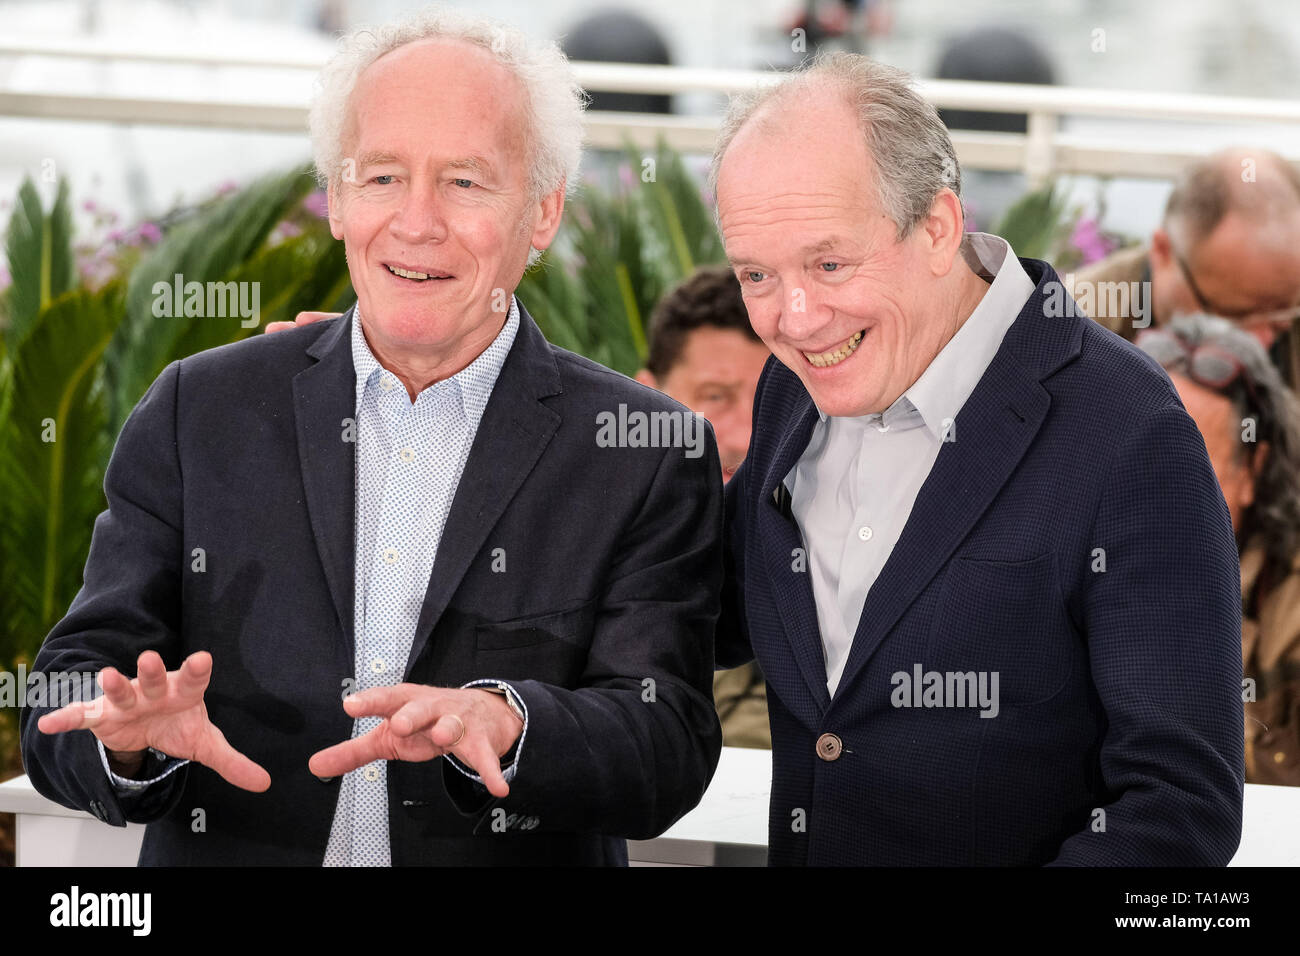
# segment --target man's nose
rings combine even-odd
[[[405,242],[415,244],[440,241],[446,237],[447,231],[446,220],[441,200],[434,188],[415,185],[405,196],[401,206],[390,222],[390,232],[397,238]]]
[[[787,338],[798,341],[812,337],[819,330],[827,324],[831,317],[830,309],[824,307],[812,297],[803,286],[789,286],[783,303],[779,326],[781,333]]]

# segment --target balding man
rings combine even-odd
[[[1257,337],[1292,384],[1300,380],[1300,337],[1290,330],[1300,314],[1300,175],[1292,165],[1274,153],[1262,149],[1233,148],[1196,161],[1183,172],[1170,195],[1162,222],[1147,245],[1119,251],[1073,276],[1072,292],[1081,310],[1131,342],[1143,328],[1167,324],[1176,314],[1219,314]]]
[[[1082,316],[1048,314],[1057,273],[1043,261],[1020,259],[1000,237],[966,233],[955,154],[943,123],[898,70],[842,54],[736,100],[722,128],[714,163],[718,215],[726,252],[741,283],[751,324],[773,353],[758,385],[749,453],[726,489],[729,568],[717,657],[728,666],[755,656],[767,680],[773,751],[769,861],[786,865],[1223,865],[1240,839],[1243,765],[1239,579],[1231,522],[1200,436],[1165,374],[1135,348]]]

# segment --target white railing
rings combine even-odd
[[[1231,128],[1235,141],[1266,144],[1300,162],[1300,100],[1276,100],[922,79],[917,89],[939,108],[1027,114],[1026,134],[955,131],[952,136],[963,167],[1023,172],[1034,185],[1055,174],[1170,178],[1192,157],[1219,145],[1203,130]],[[17,90],[2,85],[4,61],[19,57],[68,58],[86,61],[183,64],[202,68],[316,71],[322,57],[284,55],[268,58],[228,53],[113,47],[86,41],[0,41],[0,116],[117,123],[301,132],[305,129],[306,97],[280,97],[264,88],[256,101],[231,98]],[[726,94],[778,79],[780,74],[748,71],[575,62],[579,82],[588,90],[661,94],[701,93]],[[639,148],[651,148],[660,136],[679,151],[706,152],[713,147],[719,116],[590,112],[587,118],[588,143],[597,148],[618,148],[629,140]]]

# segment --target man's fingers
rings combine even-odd
[[[463,745],[454,751],[456,757],[476,771],[491,794],[496,797],[501,798],[508,796],[509,788],[500,769],[500,760],[488,744],[485,737],[468,738]]]
[[[268,772],[258,764],[231,746],[221,731],[209,723],[207,735],[200,741],[193,759],[214,771],[233,786],[253,792],[265,792],[271,783]]]
[[[294,320],[294,324],[300,326],[308,325],[323,320],[338,317],[341,313],[310,311],[305,311],[297,314]]]
[[[417,732],[429,729],[432,725],[436,729],[435,723],[440,724],[448,718],[441,715],[441,702],[436,698],[423,696],[409,700],[395,711],[390,718],[390,726],[393,733],[400,737],[405,737]],[[435,735],[434,742],[441,746],[446,746]],[[451,733],[450,740],[456,739],[456,733]]]
[[[178,674],[178,691],[184,697],[202,697],[207,688],[211,675],[213,663],[210,653],[206,651],[199,651],[190,655],[183,661]]]
[[[451,750],[454,746],[459,745],[467,729],[461,717],[455,714],[448,713],[440,716],[430,731],[430,737],[434,744],[446,750]]]
[[[139,692],[146,700],[153,701],[166,696],[168,683],[166,666],[161,657],[157,652],[150,650],[142,653],[139,657],[137,663],[137,679]]]
[[[316,753],[309,760],[309,770],[318,777],[332,777],[339,776],[379,759],[386,759],[392,755],[384,752],[381,739],[382,727],[377,727],[365,734],[332,746]]]
[[[352,717],[362,717],[369,716],[390,717],[411,700],[411,685],[407,684],[376,687],[348,695],[343,701],[344,710]]]
[[[96,722],[95,712],[99,701],[76,702],[42,716],[38,721],[38,728],[42,733],[54,734],[87,728]]]
[[[264,329],[264,334],[274,333],[291,329],[295,327],[294,321],[277,321],[268,323]]]
[[[137,704],[137,694],[131,681],[113,667],[106,667],[98,674],[98,681],[104,692],[104,698],[113,706],[121,710],[129,710]]]

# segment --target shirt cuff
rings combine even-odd
[[[110,768],[105,747],[101,740],[95,739],[105,772],[117,790],[123,793],[133,793],[141,791],[162,780],[190,762],[188,759],[173,758],[153,748],[148,749],[145,766],[149,766],[149,756],[153,757],[161,766],[161,771],[150,778],[141,780],[125,778],[113,772]]]
[[[478,679],[462,685],[461,690],[487,685],[504,687],[511,700],[517,703],[524,716],[523,725],[519,737],[506,757],[513,753],[514,757],[508,766],[502,769],[502,775],[507,783],[513,782],[522,753],[528,727],[528,712],[526,704],[512,685],[507,682],[495,679]],[[469,779],[482,786],[483,782],[479,775],[452,754],[447,753],[446,758],[452,766]]]

